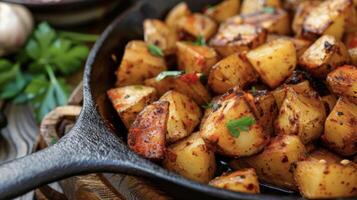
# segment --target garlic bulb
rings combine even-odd
[[[26,41],[28,37],[31,33],[33,28],[33,18],[29,10],[22,6],[13,4],[5,3],[0,2],[0,56],[2,56],[13,52],[21,48]]]

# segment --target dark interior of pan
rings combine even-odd
[[[85,88],[84,87],[85,102],[84,109],[94,106],[95,113],[99,113],[100,117],[105,123],[106,126],[112,130],[125,142],[126,140],[126,129],[121,123],[119,117],[106,96],[106,91],[114,86],[116,78],[114,72],[116,71],[122,57],[125,46],[130,40],[143,38],[143,32],[142,23],[145,18],[163,18],[172,7],[181,2],[180,0],[149,0],[147,1],[141,1],[134,7],[115,20],[107,29],[95,46],[87,63],[84,82]],[[166,171],[156,164],[152,163],[150,167],[162,179],[156,179],[153,176],[149,175],[159,187],[170,195],[178,199],[255,199],[259,200],[284,199],[304,199],[298,194],[278,191],[263,186],[262,189],[263,194],[256,195],[246,194],[219,189],[189,181]],[[190,8],[194,11],[201,11],[205,6],[214,4],[220,2],[217,0],[188,0],[187,2]],[[147,176],[144,172],[142,175]]]

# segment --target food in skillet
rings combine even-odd
[[[260,0],[225,0],[217,5],[209,6],[202,13],[192,12],[185,3],[180,3],[171,10],[164,21],[157,19],[144,20],[144,41],[136,40],[128,43],[117,71],[116,88],[109,90],[108,95],[123,122],[128,129],[128,145],[133,151],[146,158],[161,164],[167,169],[195,181],[238,192],[259,193],[261,183],[298,192],[307,198],[357,197],[357,76],[356,57],[357,41],[356,26],[357,22],[356,5],[352,0],[300,1]],[[229,162],[229,168],[222,172],[221,161]]]

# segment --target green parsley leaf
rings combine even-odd
[[[148,47],[149,52],[153,55],[158,57],[162,57],[164,56],[163,52],[160,47],[159,47],[154,44],[149,44]]]
[[[59,35],[60,37],[69,39],[73,41],[84,42],[95,42],[98,38],[99,37],[98,35],[86,34],[73,32],[65,31],[59,31]]]
[[[201,35],[199,35],[194,43],[195,45],[202,46],[206,46],[206,42],[205,38]]]
[[[183,74],[185,72],[181,71],[164,71],[162,72],[156,76],[155,80],[158,81],[160,81],[168,77],[175,77]]]
[[[243,131],[248,131],[250,127],[254,124],[255,124],[255,120],[251,117],[250,117],[245,116],[238,119],[230,120],[226,125],[228,129],[233,137],[239,137],[242,130]]]
[[[205,105],[203,105],[201,106],[205,109],[209,109],[213,107],[213,103],[212,102]]]
[[[0,59],[0,88],[3,88],[7,83],[15,78],[19,71],[19,67],[18,65],[16,66],[10,62],[4,59]]]
[[[257,90],[255,86],[252,86],[251,90],[252,94],[256,94]]]
[[[263,10],[263,12],[272,14],[275,13],[275,8],[273,7],[264,7]]]

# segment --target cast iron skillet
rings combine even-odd
[[[151,179],[170,195],[180,199],[230,199],[265,200],[278,199],[282,200],[303,199],[297,195],[271,194],[256,195],[239,193],[216,188],[190,181],[166,170],[156,164],[142,158],[129,150],[126,144],[126,131],[106,96],[106,91],[114,86],[115,78],[114,73],[122,56],[125,45],[129,40],[142,38],[142,23],[145,18],[162,18],[170,8],[177,4],[180,0],[150,0],[146,1],[140,1],[137,5],[115,20],[107,29],[95,45],[87,61],[84,76],[84,105],[78,121],[73,129],[56,144],[46,149],[28,156],[0,165],[0,200],[14,197],[42,185],[70,176],[94,172],[102,172],[125,173],[140,176],[144,176]],[[197,11],[209,4],[217,3],[217,0],[187,0],[188,4],[192,9]],[[112,59],[114,54],[118,59]]]

